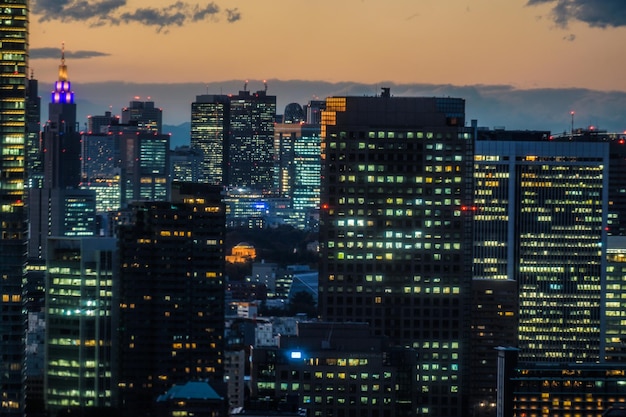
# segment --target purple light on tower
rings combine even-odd
[[[51,94],[51,102],[59,104],[74,104],[74,94],[71,90],[71,84],[68,78],[67,67],[65,63],[64,50],[64,45],[63,43],[62,51],[61,64],[59,67],[59,80],[55,82],[54,89]]]

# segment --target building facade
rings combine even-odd
[[[28,26],[29,12],[27,0],[0,1],[0,17],[3,22],[0,32],[3,56],[0,74],[0,166],[0,241],[0,292],[2,299],[3,319],[0,323],[0,333],[2,337],[0,344],[0,390],[2,396],[0,404],[0,414],[7,416],[21,416],[24,411],[23,385],[24,335],[26,318],[23,313],[22,290],[26,259],[27,227],[25,205],[26,116],[25,111],[28,58]]]
[[[50,238],[48,247],[46,283],[46,353],[44,385],[46,408],[52,415],[63,409],[90,407],[110,407],[113,403],[112,396],[115,390],[113,377],[113,348],[112,343],[114,331],[112,326],[114,274],[115,269],[114,258],[117,243],[114,238],[77,238]]]
[[[120,266],[119,305],[119,356],[120,408],[129,415],[148,412],[154,406],[153,399],[175,385],[190,381],[209,379],[215,388],[216,381],[222,382],[223,373],[224,293],[224,238],[225,228],[224,211],[218,188],[206,186],[198,190],[192,188],[201,186],[184,184],[171,202],[147,202],[130,204],[128,220],[118,226]]]
[[[518,342],[520,362],[598,362],[603,357],[601,343],[603,283],[604,279],[608,193],[608,144],[587,142],[477,140],[475,163],[476,190],[475,211],[476,242],[474,260],[479,276],[514,280],[518,283],[519,309]]]
[[[417,351],[418,360],[416,372],[419,383],[412,399],[412,415],[459,416],[466,411],[465,379],[467,367],[471,273],[471,213],[464,209],[472,202],[471,168],[473,139],[471,131],[464,127],[464,100],[451,98],[415,98],[391,97],[389,90],[385,88],[381,97],[329,97],[322,115],[322,187],[321,191],[319,303],[321,318],[330,321],[364,321],[369,323],[375,336],[387,336],[394,344]]]
[[[191,134],[190,145],[192,149],[199,150],[202,154],[202,162],[200,166],[201,171],[199,181],[215,185],[223,184],[228,175],[228,159],[230,131],[230,101],[227,95],[199,95],[191,105]]]
[[[276,96],[269,95],[263,90],[252,93],[246,89],[235,96],[230,96],[230,136],[227,160],[229,164],[226,183],[230,187],[256,190],[266,193],[274,190],[274,126],[276,115]]]

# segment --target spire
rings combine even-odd
[[[51,97],[51,102],[59,104],[74,104],[74,94],[71,90],[71,85],[68,76],[67,71],[67,67],[65,64],[65,58],[64,41],[62,44],[61,65],[59,65],[59,79],[55,82]]]
[[[68,81],[67,67],[65,64],[65,59],[64,42],[62,43],[61,56],[61,64],[59,67],[59,81]]]

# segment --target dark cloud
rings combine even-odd
[[[235,22],[241,19],[241,14],[236,7],[235,9],[234,9],[226,9],[227,20],[230,24],[231,23]]]
[[[219,6],[213,2],[199,4],[182,1],[176,1],[164,7],[134,7],[126,0],[35,0],[32,12],[39,17],[39,21],[50,21],[57,20],[65,22],[74,21],[86,21],[92,26],[114,25],[136,23],[156,28],[157,32],[167,31],[167,28],[181,26],[189,21],[194,22],[200,21],[210,18],[215,20],[220,10]],[[227,22],[232,23],[240,19],[241,15],[237,9],[226,9],[225,16]]]
[[[531,6],[536,5],[547,4],[552,5],[552,15],[553,19],[559,26],[566,27],[570,20],[577,20],[585,23],[590,26],[603,28],[610,27],[617,27],[626,26],[626,1],[622,0],[528,0],[527,4]]]
[[[43,48],[30,48],[29,55],[30,59],[47,59],[49,58],[60,59],[61,55],[61,48],[45,47]],[[98,51],[78,50],[80,51],[69,51],[65,50],[65,57],[69,58],[78,59],[84,59],[98,57],[108,56],[111,54],[107,53]]]

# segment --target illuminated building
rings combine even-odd
[[[44,175],[43,188],[30,188],[28,210],[30,228],[30,233],[28,245],[28,255],[31,261],[45,259],[47,241],[50,236],[93,236],[96,232],[95,212],[96,196],[94,192],[79,189],[81,178],[81,136],[77,129],[75,97],[72,91],[64,55],[64,49],[62,49],[57,81],[54,84],[49,105],[49,116],[43,131]]]
[[[241,242],[233,247],[230,255],[226,255],[225,260],[229,263],[245,263],[250,262],[256,258],[256,252],[255,247],[245,242]]]
[[[80,163],[81,151],[80,136],[76,119],[76,108],[75,99],[68,76],[63,49],[59,68],[58,79],[54,85],[49,106],[49,115],[43,131],[44,163],[44,188],[58,188],[77,187],[80,182]]]
[[[112,343],[113,331],[112,322],[114,255],[117,241],[113,238],[50,238],[48,246],[46,284],[46,369],[44,383],[46,405],[49,412],[56,414],[59,410],[77,407],[100,407],[111,406],[114,387],[112,380]]]
[[[605,308],[604,338],[605,350],[605,360],[612,363],[619,362],[624,362],[626,359],[626,328],[623,315],[626,310],[626,236],[609,236],[607,242],[607,254]]]
[[[0,333],[2,337],[0,344],[0,415],[7,416],[22,416],[24,412],[23,391],[24,337],[26,318],[23,313],[22,286],[26,261],[27,226],[24,202],[25,198],[26,134],[26,94],[28,55],[28,1],[24,0],[0,1],[0,17],[3,23],[0,29],[0,40],[3,58],[0,62],[0,105],[0,218],[0,287],[0,292],[2,299],[2,319],[0,323]]]
[[[121,207],[121,174],[119,148],[120,135],[108,133],[109,124],[101,128],[107,130],[103,133],[86,133],[82,135],[81,189],[92,190],[96,195],[96,212],[101,213],[117,210]],[[89,122],[97,122],[101,116],[93,116]]]
[[[297,227],[302,228],[310,227],[312,223],[309,218],[314,217],[319,207],[321,152],[320,141],[320,126],[297,123],[283,123],[275,125],[275,144],[277,180],[277,188],[279,195],[290,199],[292,215],[288,221]]]
[[[552,140],[557,141],[595,142],[608,143],[609,149],[609,163],[608,174],[609,178],[608,189],[609,200],[607,226],[607,234],[610,236],[626,236],[626,177],[624,173],[626,170],[626,133],[622,132],[616,133],[612,133],[591,126],[587,128],[580,128],[576,129],[570,134],[557,135],[552,137]]]
[[[599,417],[611,415],[603,413],[610,407],[616,405],[626,406],[626,385],[624,381],[626,374],[626,367],[622,364],[607,364],[603,366],[586,363],[567,363],[563,364],[549,363],[545,363],[527,368],[522,364],[518,364],[518,376],[514,378],[515,387],[513,408],[511,416],[520,417],[542,417],[547,415],[558,417],[576,416]]]
[[[227,227],[234,227],[263,228],[275,223],[280,224],[288,217],[291,210],[289,198],[283,197],[278,197],[264,194],[262,191],[250,189],[227,189],[224,199],[226,205]]]
[[[243,90],[236,96],[230,96],[230,131],[229,146],[227,158],[228,166],[226,185],[237,188],[248,188],[266,193],[274,190],[274,124],[276,116],[276,96],[267,95],[267,91],[258,91],[253,94],[249,91]]]
[[[476,244],[474,250],[475,271],[480,278],[511,279],[517,282],[519,295],[518,344],[520,362],[598,362],[602,359],[601,345],[603,276],[608,194],[608,144],[587,142],[564,142],[541,140],[482,140],[479,133],[475,151],[475,208],[474,213]]]
[[[197,380],[208,380],[215,389],[223,376],[224,290],[224,212],[219,186],[188,184],[177,184],[172,202],[136,202],[129,205],[130,214],[118,227],[120,267],[119,303],[119,374],[120,406],[130,415],[149,413],[155,405],[154,399],[174,385]]]
[[[411,415],[444,417],[464,415],[468,347],[471,271],[471,213],[463,210],[472,200],[471,170],[473,137],[470,129],[464,127],[464,99],[392,97],[388,88],[380,97],[329,97],[322,115],[322,187],[321,192],[319,302],[321,319],[338,322],[369,322],[375,336],[386,336],[398,346],[415,350],[417,357],[415,372],[419,382],[410,401]]]
[[[43,185],[43,162],[41,128],[41,97],[38,96],[38,81],[34,79],[31,73],[27,86],[27,99],[26,104],[27,126],[27,177],[26,188],[41,188]]]
[[[200,180],[202,173],[203,156],[202,152],[197,149],[186,146],[182,146],[170,151],[170,173],[172,181],[187,182],[203,182],[198,180]]]
[[[159,134],[162,134],[162,109],[155,107],[154,101],[142,101],[134,100],[129,103],[129,106],[122,109],[121,123],[125,125],[133,125],[137,126],[138,130]]]
[[[199,181],[221,186],[228,176],[228,166],[229,136],[230,114],[230,101],[227,95],[199,95],[191,105],[191,135],[190,144],[191,148],[201,150],[204,159],[200,166],[201,174]]]
[[[136,132],[123,132],[119,133],[120,148],[121,204],[124,208],[130,203],[136,201],[169,201],[171,184],[169,173],[169,161],[170,139],[169,135],[138,131]]]
[[[411,398],[418,385],[417,352],[410,349],[393,349],[384,336],[372,336],[366,323],[358,323],[298,322],[297,336],[279,336],[279,347],[253,347],[251,355],[251,408],[270,409],[272,403],[286,408],[285,399],[292,399],[294,407],[305,410],[310,417],[397,417],[413,415],[411,409]]]

